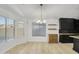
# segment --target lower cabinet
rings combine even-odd
[[[79,39],[74,38],[73,43],[73,49],[77,52],[79,53]]]
[[[64,43],[73,43],[73,38],[69,37],[69,35],[60,35],[59,38],[59,42]]]
[[[49,34],[49,43],[58,43],[58,34]]]

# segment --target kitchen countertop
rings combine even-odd
[[[79,33],[59,33],[59,35],[75,35],[73,36],[78,35],[79,35]]]
[[[79,36],[68,36],[74,38],[79,39]]]

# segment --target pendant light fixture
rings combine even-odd
[[[46,20],[43,19],[43,4],[40,4],[40,8],[41,14],[40,13],[40,17],[39,21],[38,19],[36,23],[41,23],[39,24],[46,23]]]

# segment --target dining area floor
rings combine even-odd
[[[5,54],[76,54],[78,53],[74,51],[73,48],[73,44],[71,43],[55,43],[51,44],[42,42],[29,42],[27,43],[22,44],[18,45],[17,45],[14,47],[5,52]]]

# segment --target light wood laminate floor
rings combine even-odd
[[[71,48],[73,48],[73,44],[60,44],[62,43],[54,44],[42,43],[30,42],[32,43],[27,43],[18,45],[12,48],[5,53],[8,54],[77,54],[77,52],[76,52]]]

